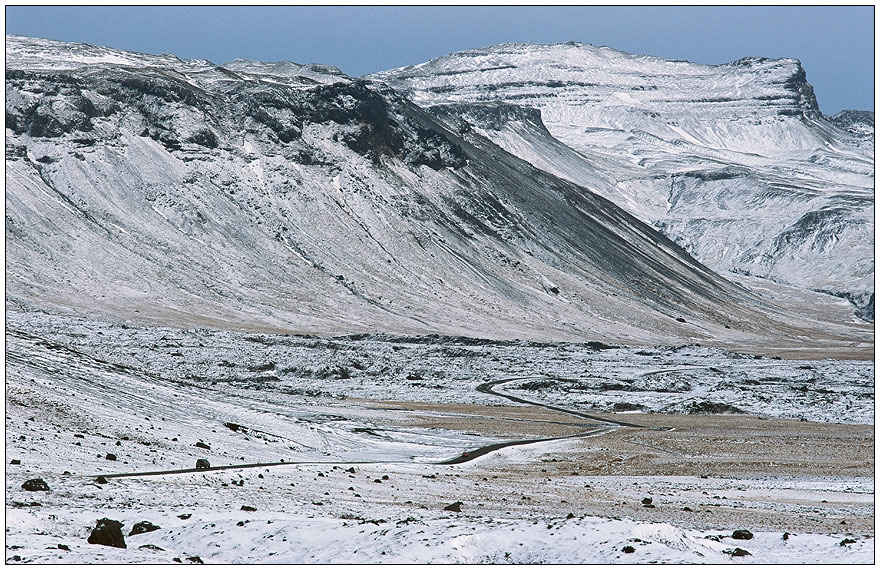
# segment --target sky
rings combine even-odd
[[[511,7],[490,6],[378,7],[350,6],[237,7],[227,6],[181,7],[91,6],[6,6],[6,33],[67,41],[82,42],[147,53],[171,53],[179,57],[206,59],[218,64],[238,58],[267,61],[334,64],[351,77],[422,62],[448,53],[506,42],[554,43],[572,41],[609,46],[623,51],[708,64],[724,63],[748,56],[797,58],[802,62],[823,113],[831,115],[843,109],[874,110],[874,6],[832,7],[828,6],[724,7],[605,6]]]

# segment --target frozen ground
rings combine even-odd
[[[248,390],[259,384],[262,391],[307,396],[332,406],[347,398],[496,405],[506,403],[498,397],[474,391],[479,384],[493,379],[526,377],[503,388],[528,399],[530,394],[545,402],[601,411],[645,411],[667,413],[735,411],[769,417],[805,419],[810,421],[873,424],[874,365],[872,361],[816,359],[782,360],[698,346],[627,347],[593,343],[538,343],[522,341],[483,341],[459,337],[366,335],[326,338],[212,330],[114,325],[78,318],[9,312],[6,326],[11,330],[27,330],[113,364],[136,367],[146,373],[217,390]]]
[[[861,361],[792,361],[761,359],[701,347],[607,348],[600,345],[477,341],[459,338],[352,337],[329,339],[223,331],[136,327],[77,318],[7,312],[6,483],[6,561],[51,563],[136,562],[166,563],[196,557],[207,563],[266,562],[414,563],[423,562],[750,562],[754,563],[873,562],[873,427],[873,368],[873,363]],[[161,529],[126,538],[126,550],[86,543],[91,528],[103,516],[123,522],[126,535],[139,520],[153,522]],[[504,440],[567,436],[579,433],[593,436],[504,448],[457,466],[435,463]],[[511,402],[475,389],[484,382],[526,376],[495,387],[499,392],[596,415],[596,421]],[[276,465],[113,479],[112,474],[192,468],[198,458],[208,459],[213,467],[260,463]],[[707,409],[705,403],[737,406],[747,414],[680,415]],[[50,492],[24,492],[22,482],[39,476],[49,484]],[[753,539],[732,539],[736,529],[750,529]],[[614,420],[626,420],[642,427],[616,427]],[[750,553],[741,558],[729,555],[737,547]],[[461,513],[443,509],[461,500]],[[643,410],[614,414],[622,405]],[[106,485],[95,482],[98,474],[109,475]]]

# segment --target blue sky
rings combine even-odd
[[[204,58],[219,64],[238,57],[266,61],[290,60],[300,63],[329,63],[354,76],[417,63],[456,51],[510,41],[551,43],[571,40],[612,47],[628,52],[713,64],[723,63],[747,56],[800,58],[823,112],[830,115],[844,108],[874,110],[874,7],[619,7],[305,7],[54,7],[6,7],[6,33],[89,43],[148,53],[171,53],[186,58]]]

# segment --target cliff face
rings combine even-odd
[[[605,47],[568,43],[552,45],[508,44],[453,54],[419,65],[378,73],[371,78],[387,82],[423,106],[455,105],[455,113],[502,147],[536,166],[596,191],[655,227],[715,271],[752,275],[849,298],[862,316],[873,291],[873,119],[847,112],[827,119],[819,111],[813,90],[799,61],[748,57],[725,65],[710,66],[627,54]],[[486,108],[498,105],[539,109],[542,124],[509,115],[503,123],[487,118]]]

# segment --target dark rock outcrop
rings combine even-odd
[[[46,482],[40,478],[34,478],[36,479],[31,479],[24,482],[21,487],[25,490],[34,492],[39,491],[44,491],[48,492],[50,489]]]
[[[89,544],[96,544],[120,548],[127,548],[122,531],[123,525],[122,522],[106,518],[101,518],[97,523],[87,540]]]
[[[129,534],[129,536],[133,536],[139,534],[155,531],[160,529],[160,527],[148,521],[141,521],[133,525],[132,529]]]

